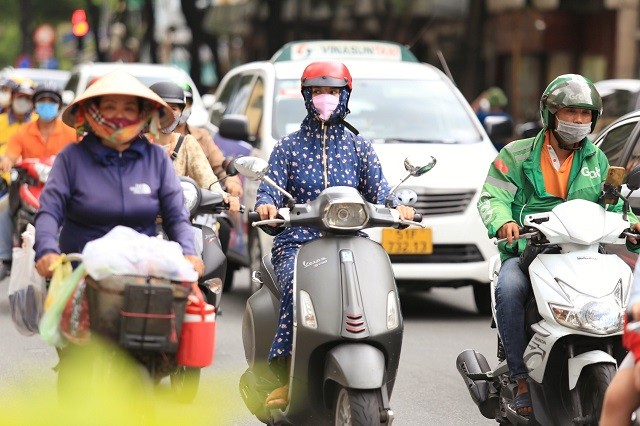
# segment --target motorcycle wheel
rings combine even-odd
[[[171,386],[176,400],[183,403],[189,403],[194,400],[198,390],[200,378],[201,370],[200,368],[196,368],[180,366],[170,375]]]
[[[334,425],[355,426],[366,426],[381,423],[380,418],[381,414],[384,410],[377,392],[374,390],[368,390],[352,389],[340,387],[335,401],[334,410]]]
[[[580,402],[582,407],[582,417],[588,419],[587,425],[597,425],[601,414],[605,392],[616,372],[616,368],[613,364],[605,363],[587,365],[583,370],[578,381],[577,386],[580,398]],[[574,407],[574,416],[578,416],[578,407]]]
[[[251,275],[253,271],[261,271],[262,256],[263,257],[261,249],[260,241],[257,229],[251,229],[248,240],[249,240],[249,253],[250,259],[249,272]],[[260,286],[258,283],[254,283],[250,275],[249,279],[250,287],[250,294],[252,294],[259,290]]]

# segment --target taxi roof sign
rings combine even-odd
[[[303,41],[289,42],[276,52],[271,59],[272,62],[310,60],[337,59],[381,60],[386,61],[419,62],[415,56],[407,47],[395,42],[385,41],[315,40],[313,41]]]

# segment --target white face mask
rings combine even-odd
[[[577,143],[581,141],[590,133],[591,129],[591,122],[584,124],[576,124],[569,122],[563,121],[556,118],[557,123],[555,132],[560,136],[564,142],[571,144]]]
[[[2,108],[8,107],[11,101],[11,92],[0,91],[0,107],[4,107]]]
[[[164,134],[169,134],[173,132],[176,128],[178,126],[181,114],[179,112],[178,115],[174,115],[174,121],[167,127],[159,130]]]
[[[32,110],[33,108],[33,103],[29,99],[23,98],[16,98],[12,103],[12,108],[14,112],[15,113],[20,115],[25,114]]]
[[[179,121],[180,126],[181,125],[186,123],[191,114],[191,108],[185,108],[183,111]]]

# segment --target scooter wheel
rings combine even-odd
[[[194,400],[198,390],[201,372],[201,368],[196,368],[180,366],[170,375],[171,386],[176,400],[183,403],[189,403]]]

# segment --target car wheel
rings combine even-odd
[[[479,283],[473,283],[473,289],[475,304],[478,312],[483,315],[487,315],[491,313],[491,298],[490,291],[491,287],[489,284]]]

